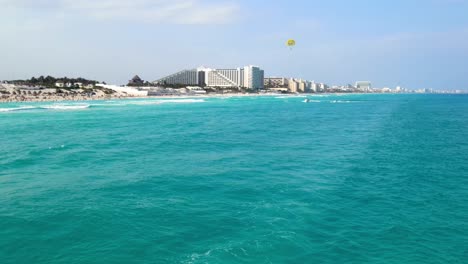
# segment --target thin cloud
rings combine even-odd
[[[238,15],[239,6],[232,2],[209,2],[202,0],[34,0],[0,0],[0,5],[6,8],[13,8],[25,10],[39,14],[45,10],[59,14],[65,14],[69,16],[89,17],[90,18],[104,20],[118,20],[149,23],[180,24],[223,24],[233,22]]]
[[[433,3],[439,5],[463,5],[468,3],[468,0],[432,0]]]

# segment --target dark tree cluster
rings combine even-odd
[[[38,86],[50,88],[53,88],[57,82],[70,83],[74,84],[77,83],[81,83],[84,85],[95,85],[100,82],[94,80],[90,80],[83,78],[69,78],[65,77],[61,78],[57,78],[50,76],[42,76],[38,77],[32,77],[31,79],[23,80],[18,80],[8,81],[8,83],[19,85],[32,86]]]
[[[148,87],[153,86],[155,85],[151,83],[142,79],[137,75],[136,75],[128,82],[127,86],[136,87]]]

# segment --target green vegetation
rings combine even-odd
[[[131,79],[128,83],[127,86],[134,87],[150,87],[155,85],[147,81],[142,80],[137,74],[136,76]]]
[[[38,86],[46,88],[54,88],[56,87],[55,83],[59,82],[75,84],[75,86],[71,88],[76,88],[76,83],[80,83],[85,86],[90,85],[96,86],[95,85],[100,82],[94,80],[90,80],[82,78],[69,78],[65,77],[61,78],[57,78],[50,76],[42,76],[38,77],[32,77],[31,79],[25,80],[18,80],[8,81],[8,83],[17,85],[32,86]]]

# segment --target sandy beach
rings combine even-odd
[[[124,96],[11,96],[9,97],[4,97],[0,98],[0,103],[4,103],[27,102],[49,102],[70,101],[83,101],[104,100],[125,99],[136,98],[140,97]]]
[[[0,98],[0,103],[6,103],[29,102],[50,102],[73,101],[84,101],[107,100],[113,100],[136,99],[160,99],[195,98],[222,98],[236,96],[236,97],[263,96],[288,96],[288,95],[278,94],[254,94],[236,93],[231,94],[217,94],[195,95],[186,95],[180,94],[182,95],[146,96],[134,96],[122,95],[88,96],[81,96],[83,95],[76,96],[68,95],[62,96],[58,95],[36,96],[29,96],[19,95],[4,97],[6,96]],[[297,96],[295,95],[289,95],[290,96]]]

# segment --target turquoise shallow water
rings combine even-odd
[[[468,95],[335,95],[311,98],[313,102],[305,104],[300,97],[254,97],[218,99],[145,100],[107,101],[56,105],[44,103],[6,104],[0,106],[0,263],[468,263]]]

